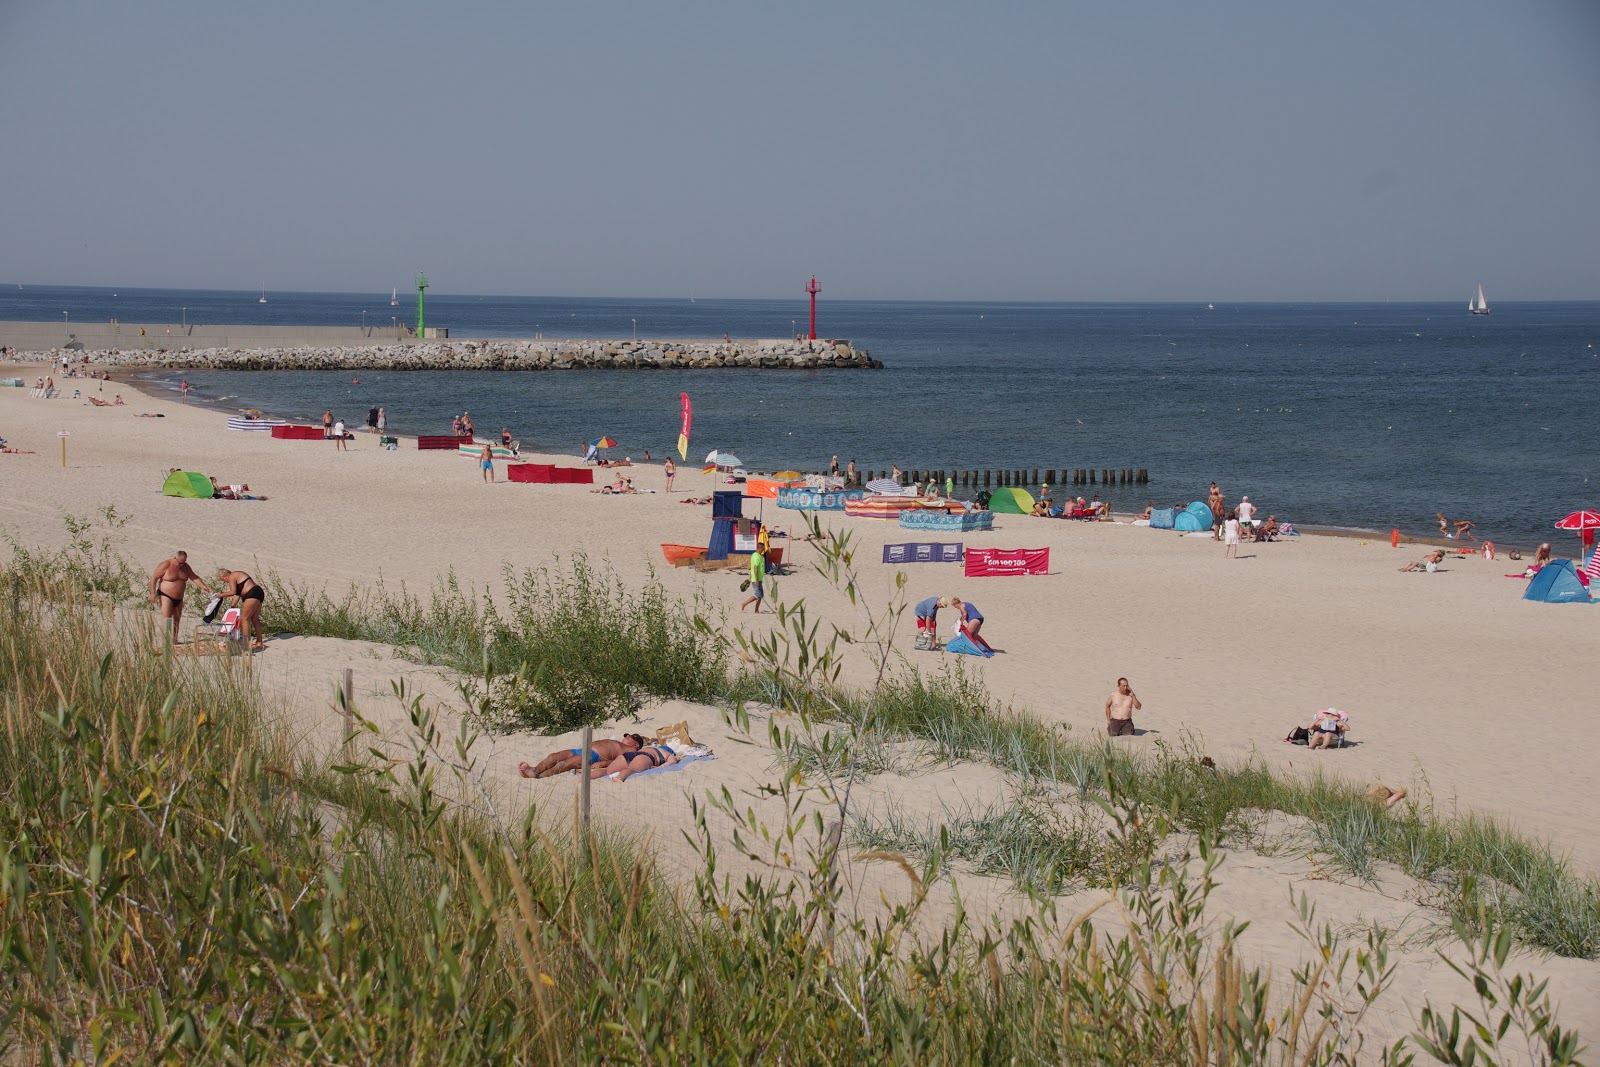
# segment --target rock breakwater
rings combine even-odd
[[[769,340],[720,342],[573,340],[503,340],[488,339],[388,343],[375,345],[168,349],[97,349],[75,346],[67,353],[75,364],[86,359],[91,367],[151,367],[234,370],[442,370],[537,371],[545,370],[734,368],[792,370],[881,368],[883,364],[845,341],[803,341]],[[26,362],[43,362],[66,351],[61,350],[15,353],[13,358]]]

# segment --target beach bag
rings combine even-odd
[[[931,632],[924,630],[917,634],[915,641],[915,650],[932,650],[934,637]]]
[[[1295,727],[1284,740],[1289,743],[1296,744],[1309,744],[1310,732],[1308,728],[1304,727]]]
[[[203,623],[212,623],[215,619],[220,610],[223,601],[223,597],[218,595],[214,595],[209,602],[202,616]]]

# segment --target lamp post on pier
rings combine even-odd
[[[182,306],[181,311],[181,319],[184,329],[187,329],[187,318],[186,316],[187,308]]]
[[[631,320],[633,325],[633,340],[636,341],[637,339],[637,322],[636,318]]]

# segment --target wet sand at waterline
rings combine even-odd
[[[1240,548],[1238,560],[1225,560],[1221,543],[1138,527],[998,515],[995,531],[946,536],[837,515],[823,523],[850,531],[866,596],[878,605],[893,594],[893,569],[880,563],[884,543],[960,539],[970,546],[1051,548],[1051,572],[1043,577],[963,580],[958,565],[906,566],[906,599],[957,594],[981,608],[994,660],[963,659],[996,696],[1087,739],[1103,734],[1103,704],[1118,675],[1128,675],[1144,706],[1131,747],[1192,744],[1222,763],[1253,758],[1285,774],[1330,773],[1364,787],[1380,780],[1445,810],[1493,815],[1550,844],[1590,874],[1600,868],[1600,847],[1590,831],[1600,791],[1594,770],[1600,747],[1591,728],[1600,608],[1523,602],[1517,562],[1451,558],[1436,575],[1396,572],[1421,546],[1317,535]],[[99,408],[78,400],[32,400],[27,389],[0,388],[0,434],[34,455],[0,455],[0,527],[24,545],[59,546],[67,540],[61,517],[113,506],[129,521],[119,534],[122,551],[147,568],[181,548],[205,576],[222,566],[326,585],[335,596],[351,581],[426,591],[451,569],[468,589],[498,591],[503,567],[545,567],[582,552],[637,587],[652,573],[685,601],[700,591],[736,625],[764,633],[775,618],[738,613],[740,572],[706,575],[664,564],[660,543],[705,544],[711,509],[678,501],[723,487],[681,465],[675,495],[597,496],[587,486],[507,484],[483,484],[476,462],[449,452],[419,452],[408,439],[393,453],[362,432],[345,453],[322,441],[274,441],[267,433],[227,431],[223,414],[142,396],[119,384],[127,406]],[[451,679],[362,643],[298,637],[273,639],[253,664],[265,692],[288,709],[290,731],[311,741],[332,742],[340,728],[330,697],[343,667],[356,669],[359,703],[396,731],[404,721],[387,687],[402,674],[422,693],[459,704]],[[595,791],[596,814],[652,830],[668,870],[691,862],[678,831],[693,824],[687,794],[726,785],[737,793],[770,780],[771,756],[763,747],[733,744],[716,710],[675,703],[648,711],[647,726],[688,719],[697,738],[717,747],[718,761]],[[1311,891],[1326,903],[1322,918],[1404,922],[1418,910],[1393,886],[1354,888],[1325,879],[1307,857],[1239,855],[1228,869],[1222,901],[1230,913],[1259,917],[1253,932],[1267,958],[1297,955],[1292,935],[1268,929],[1290,916],[1289,891]],[[879,778],[862,791],[865,804],[890,795],[908,810],[979,809],[1007,793],[1001,775],[983,765]],[[482,749],[486,779],[513,804],[541,798],[547,811],[569,813],[575,780],[524,783],[514,770],[571,738],[487,738]],[[813,547],[777,537],[793,567],[769,586],[769,601],[805,598],[813,611],[855,629],[859,617],[811,566]],[[1556,958],[1539,964],[1563,1002],[1563,1023],[1593,1030],[1600,1020],[1600,965]],[[201,471],[271,497],[265,501],[200,501],[162,497],[160,484],[169,467]],[[1328,705],[1351,713],[1353,748],[1310,752],[1280,739]],[[1390,1004],[1398,1027],[1426,988],[1437,999],[1448,986],[1426,948],[1408,954],[1423,983]],[[967,907],[980,915],[1017,906],[998,879],[963,878]],[[853,890],[863,900],[905,892],[903,875],[866,869]],[[909,609],[895,647],[909,664],[933,670],[949,656],[913,651]],[[626,472],[641,489],[662,489],[660,466],[638,464]],[[768,523],[803,536],[801,518],[765,502]],[[850,660],[846,679],[866,683],[872,670],[864,656]],[[64,469],[57,431],[70,432]],[[1162,497],[1204,494],[1200,485]]]

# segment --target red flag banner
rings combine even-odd
[[[678,440],[678,450],[682,460],[687,461],[687,453],[692,423],[692,406],[688,393],[680,393],[681,417],[680,434]]]
[[[1008,550],[967,547],[965,554],[965,577],[1020,575],[1042,575],[1047,573],[1049,568],[1049,548]]]

